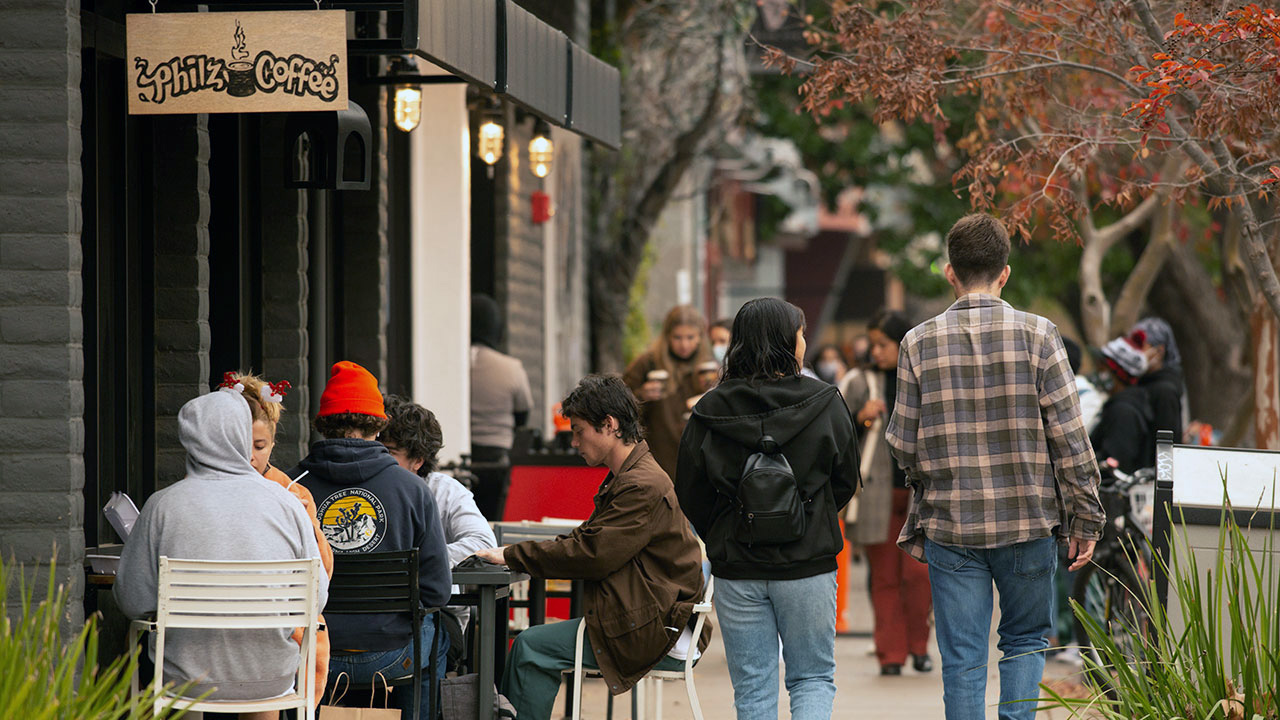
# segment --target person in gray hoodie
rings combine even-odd
[[[312,525],[302,505],[283,488],[261,476],[251,465],[252,423],[250,408],[242,396],[233,390],[221,390],[190,400],[179,412],[179,438],[187,453],[185,479],[149,497],[123,549],[114,588],[117,604],[128,618],[138,618],[156,612],[159,557],[211,560],[288,560],[320,557]],[[163,673],[165,682],[196,682],[190,693],[194,698],[212,689],[211,700],[245,700],[269,698],[286,693],[293,687],[300,654],[287,629],[175,629],[167,631]],[[327,601],[328,578],[320,574],[320,607]]]

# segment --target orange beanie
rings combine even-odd
[[[324,416],[345,413],[353,413],[385,418],[384,402],[375,378],[369,371],[354,362],[341,361],[333,365],[330,379],[323,391],[317,416]]]

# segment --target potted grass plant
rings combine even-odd
[[[1262,535],[1261,547],[1250,547],[1250,537],[1238,526],[1229,503],[1224,503],[1214,567],[1202,567],[1185,542],[1171,542],[1170,558],[1154,557],[1158,569],[1168,580],[1167,603],[1161,603],[1153,580],[1145,583],[1135,594],[1140,607],[1133,618],[1120,613],[1104,624],[1072,600],[1073,611],[1087,633],[1088,652],[1082,652],[1091,696],[1068,699],[1048,685],[1042,686],[1050,700],[1045,708],[1066,708],[1073,717],[1155,720],[1275,720],[1280,718],[1280,565],[1272,531]]]
[[[98,657],[98,631],[96,618],[89,618],[74,636],[65,639],[60,632],[60,620],[68,601],[68,592],[55,584],[53,572],[42,592],[30,586],[21,570],[0,560],[0,686],[0,718],[21,718],[25,720],[131,720],[152,717],[154,690],[147,688],[136,698],[129,697],[129,682],[138,665],[138,649],[134,648],[105,666],[100,665]],[[162,717],[177,718],[185,713],[176,711]],[[18,592],[11,592],[15,583]]]

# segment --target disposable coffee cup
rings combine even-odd
[[[228,81],[227,86],[227,94],[236,97],[245,97],[254,94],[256,90],[256,86],[253,75],[253,64],[246,61],[234,61],[227,64],[227,72]]]
[[[718,373],[720,369],[720,364],[713,360],[702,362],[698,367],[698,373]]]
[[[671,377],[668,371],[660,369],[656,369],[649,372],[646,377],[647,381],[654,381],[665,382]]]

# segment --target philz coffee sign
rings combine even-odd
[[[130,114],[228,113],[342,110],[347,108],[346,12],[337,11],[168,13],[132,14],[126,18]]]

